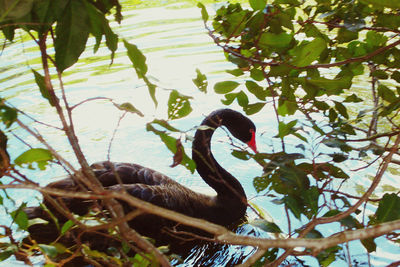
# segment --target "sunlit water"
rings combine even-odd
[[[225,60],[222,51],[213,44],[204,29],[198,8],[182,8],[179,3],[165,7],[138,9],[125,7],[123,25],[112,25],[121,37],[138,46],[146,54],[149,73],[155,82],[161,87],[157,89],[158,107],[154,105],[143,82],[138,80],[121,42],[112,66],[106,48],[100,48],[96,54],[92,53],[94,40],[90,39],[89,44],[80,61],[72,68],[66,71],[64,80],[69,102],[73,105],[85,99],[95,97],[109,97],[120,103],[129,102],[145,114],[144,119],[134,115],[128,115],[121,121],[111,147],[109,156],[112,161],[134,162],[161,171],[183,184],[202,192],[214,193],[197,174],[192,174],[180,166],[171,169],[172,155],[154,134],[146,132],[145,124],[155,118],[166,118],[166,102],[171,89],[176,89],[181,93],[193,97],[192,103],[193,111],[191,115],[172,124],[183,130],[189,130],[198,124],[204,116],[213,110],[223,107],[218,96],[212,92],[213,83],[233,78],[224,69],[235,68]],[[33,41],[17,41],[10,47],[6,47],[0,58],[0,83],[7,88],[2,88],[2,97],[7,97],[11,103],[38,119],[58,126],[56,114],[53,109],[48,107],[35,86],[30,68],[40,70],[38,51],[31,48],[35,46]],[[74,110],[74,121],[80,143],[89,162],[107,159],[111,138],[122,113],[106,100],[96,100],[85,103]],[[254,162],[237,160],[230,155],[231,148],[224,132],[217,132],[214,139],[213,150],[217,160],[235,176],[239,178],[249,199],[264,209],[282,229],[287,229],[287,223],[282,206],[272,204],[267,197],[257,197],[252,183],[253,177],[263,174],[261,167]],[[239,263],[254,253],[254,248],[235,246],[223,246],[203,245],[193,249],[184,260],[183,266],[231,266]],[[279,145],[270,141],[277,128],[272,112],[267,106],[259,116],[251,116],[258,129],[258,147],[261,152],[271,152],[275,149],[279,150]],[[60,131],[35,124],[37,128],[61,154],[74,163],[73,154],[65,138]],[[53,166],[44,172],[30,171],[26,174],[43,185],[64,174],[61,168]],[[27,202],[31,205],[37,204],[41,197],[37,192],[8,190],[9,194],[20,203]],[[198,91],[192,81],[196,74],[196,67],[207,75],[209,86],[207,95]],[[249,225],[238,228],[238,233],[268,237],[266,233]],[[9,146],[10,154],[15,157],[28,148],[23,144],[12,142]],[[356,259],[366,264],[368,258],[358,242],[353,242],[349,246],[360,252]],[[384,257],[393,258],[400,250],[386,249]],[[378,258],[370,259],[374,266],[383,265],[381,250]],[[0,266],[24,265],[13,260],[9,260]],[[11,220],[3,212],[0,216],[2,224]],[[327,233],[339,230],[338,226],[320,230]],[[32,137],[26,136],[26,142],[40,146]],[[316,260],[309,258],[307,263],[317,265]],[[184,144],[189,155],[191,143]],[[250,209],[247,216],[254,218],[254,213]],[[338,260],[335,265],[340,266],[344,263]],[[294,141],[291,150],[296,146]]]

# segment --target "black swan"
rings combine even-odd
[[[195,135],[192,148],[192,157],[196,164],[196,169],[205,182],[216,191],[217,196],[210,196],[195,192],[160,173],[151,169],[136,164],[126,163],[116,163],[106,161],[95,163],[91,166],[96,176],[103,186],[110,190],[122,190],[122,186],[130,194],[136,197],[159,206],[179,212],[190,216],[204,219],[217,224],[227,226],[242,218],[245,214],[247,206],[247,200],[244,190],[238,180],[218,164],[211,152],[211,139],[215,129],[224,125],[231,133],[236,138],[247,144],[256,153],[255,135],[256,128],[252,121],[240,113],[230,109],[221,109],[213,112],[203,120]],[[168,221],[154,215],[144,214],[129,222],[130,226],[143,235],[154,237],[163,227],[174,227],[177,223]],[[64,204],[70,211],[81,215],[86,214],[95,203],[91,200],[87,200],[67,198],[62,198]],[[47,241],[46,237],[54,240],[54,234],[44,228],[50,225],[43,225],[35,230],[35,224],[29,230],[32,237]],[[50,184],[47,187],[65,189],[80,190],[74,179],[70,177]],[[49,219],[45,211],[38,207],[33,207],[25,209],[29,218],[39,217]],[[62,217],[53,209],[48,201],[44,200],[45,205],[62,221]],[[115,172],[117,172],[122,184],[117,181]],[[125,204],[124,208],[128,211],[133,209]]]

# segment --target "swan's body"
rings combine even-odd
[[[246,143],[255,151],[255,125],[247,118],[234,110],[223,109],[211,113],[202,123],[202,129],[197,130],[193,143],[193,152],[192,157],[196,164],[196,168],[201,177],[216,191],[217,196],[211,196],[195,192],[170,178],[156,171],[136,164],[124,163],[116,163],[105,161],[96,163],[90,166],[98,179],[105,188],[116,191],[124,189],[131,195],[156,205],[194,217],[201,218],[222,225],[228,225],[244,217],[247,205],[247,201],[245,193],[239,182],[216,162],[211,152],[210,142],[213,133],[218,126],[225,126],[237,138]],[[162,219],[153,215],[143,214],[129,222],[131,227],[145,235],[152,236],[163,227],[173,227],[176,223]],[[87,213],[94,203],[90,201],[85,201],[80,199],[64,198],[64,203],[72,212],[82,215]],[[64,189],[81,190],[74,180],[71,177],[49,184],[48,187]],[[28,214],[30,218],[39,217],[38,210],[31,210]],[[124,204],[124,208],[128,211],[134,209]],[[121,180],[122,184],[119,183],[116,177],[116,172]],[[46,206],[50,204],[45,201]]]

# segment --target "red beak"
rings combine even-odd
[[[256,140],[255,133],[252,129],[251,131],[252,137],[250,141],[246,144],[256,153],[258,153],[256,145]]]

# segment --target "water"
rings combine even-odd
[[[145,114],[143,118],[133,115],[128,115],[122,120],[111,147],[110,159],[114,161],[134,162],[161,171],[183,184],[202,192],[214,193],[197,174],[190,174],[182,165],[171,169],[172,155],[154,134],[145,131],[145,124],[156,118],[166,118],[166,103],[171,89],[175,89],[186,95],[193,96],[192,104],[193,110],[191,115],[172,124],[183,130],[188,130],[199,123],[206,114],[223,106],[218,97],[211,91],[215,82],[231,79],[233,77],[222,70],[235,67],[225,60],[222,52],[208,37],[201,21],[199,9],[192,7],[182,7],[180,2],[162,7],[151,7],[140,9],[124,5],[124,19],[121,25],[113,25],[114,29],[125,39],[137,45],[146,55],[150,75],[161,88],[157,89],[158,107],[154,105],[143,82],[138,80],[121,42],[111,67],[107,49],[101,47],[97,53],[93,54],[94,39],[90,40],[89,44],[80,61],[73,67],[66,71],[64,80],[69,102],[73,105],[87,98],[98,97],[109,97],[120,103],[129,102]],[[0,71],[0,83],[6,87],[2,89],[2,97],[7,97],[11,103],[39,119],[59,126],[55,112],[40,95],[34,84],[30,67],[40,71],[39,57],[33,41],[26,40],[23,42],[17,41],[10,47],[6,47],[1,56]],[[80,106],[74,110],[74,122],[82,148],[89,162],[103,160],[107,157],[111,137],[122,113],[106,100],[94,100]],[[260,175],[263,170],[254,162],[237,160],[229,155],[231,147],[223,132],[217,132],[214,139],[213,148],[217,160],[239,178],[249,199],[267,211],[268,213],[282,229],[287,229],[287,222],[282,207],[270,203],[270,198],[257,196],[252,184],[253,177]],[[194,248],[186,256],[183,266],[229,266],[239,263],[254,253],[254,249],[249,247],[204,244]],[[260,115],[251,117],[258,129],[258,146],[260,151],[271,152],[280,145],[271,142],[271,137],[275,135],[276,124],[272,112],[266,107]],[[77,165],[66,139],[60,131],[35,124],[44,136],[61,154]],[[63,169],[53,166],[44,172],[31,171],[26,173],[36,181],[44,185],[63,175]],[[27,202],[31,205],[40,202],[40,194],[27,190],[9,191],[10,195],[17,196],[18,203]],[[195,77],[197,68],[207,75],[209,85],[207,94],[203,94],[196,89],[192,81]],[[236,231],[241,234],[269,237],[260,230],[245,224]],[[10,155],[14,158],[28,148],[20,143],[9,144]],[[350,246],[361,253],[357,258],[362,262],[367,262],[367,255],[358,243],[353,242]],[[25,141],[38,146],[37,141],[27,135]],[[8,261],[0,266],[23,265],[14,261]],[[387,251],[389,259],[397,252],[392,248]],[[316,259],[308,258],[308,264],[317,265]],[[372,259],[376,266],[380,265],[382,258]],[[190,151],[191,142],[185,142],[186,152]],[[247,214],[251,218],[256,218],[255,214],[250,209]],[[4,222],[10,222],[2,213],[0,219]],[[338,260],[335,266],[340,266],[345,262]],[[294,149],[296,144],[294,141],[289,149]],[[319,229],[329,233],[332,229]],[[22,130],[14,129],[17,133]]]

